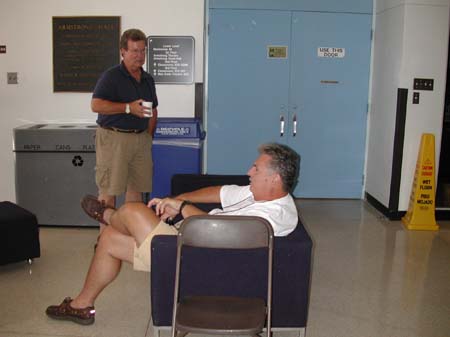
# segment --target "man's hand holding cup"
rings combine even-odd
[[[148,101],[142,101],[141,104],[144,110],[144,117],[152,117],[153,115],[152,109],[153,105],[153,103]]]

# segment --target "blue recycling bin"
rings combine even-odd
[[[181,173],[200,174],[202,169],[203,153],[203,144],[205,136],[200,120],[196,118],[158,118],[152,149],[153,159],[153,189],[149,198],[158,197],[164,197],[170,195],[171,183],[172,175]]]

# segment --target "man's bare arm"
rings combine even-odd
[[[156,130],[156,126],[157,122],[158,112],[157,108],[153,108],[152,111],[152,116],[149,120],[149,122],[148,131],[153,138]]]
[[[125,113],[127,103],[115,102],[98,98],[92,98],[91,103],[91,108],[92,112],[106,115],[110,115],[122,113]],[[130,113],[138,117],[144,118],[146,112],[143,106],[141,105],[142,99],[139,99],[128,103],[130,107]]]
[[[91,103],[91,108],[92,112],[96,113],[107,114],[113,114],[124,113],[125,111],[125,103],[115,102],[110,101],[98,98],[92,98]]]
[[[212,186],[203,188],[194,191],[181,194],[174,198],[182,200],[187,200],[194,203],[220,203],[220,190],[222,186]]]
[[[155,212],[164,222],[167,219],[172,218],[179,213],[185,218],[194,215],[206,214],[207,213],[191,204],[192,203],[220,203],[220,192],[221,186],[212,186],[199,189],[195,191],[184,193],[172,198],[168,197],[162,199],[158,198],[154,198],[148,203],[147,207],[155,207]],[[189,203],[185,203],[185,201],[189,201]]]

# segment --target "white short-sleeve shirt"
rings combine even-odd
[[[281,198],[269,201],[255,201],[249,186],[223,185],[220,191],[221,204],[223,209],[215,209],[209,212],[209,214],[224,215],[238,215],[259,216],[268,220],[271,224],[273,228],[275,236],[286,236],[294,230],[298,221],[298,215],[295,203],[290,193]]]

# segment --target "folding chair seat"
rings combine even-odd
[[[172,328],[172,336],[183,336],[188,333],[231,335],[258,335],[266,324],[268,337],[271,329],[271,308],[273,237],[273,231],[269,221],[258,217],[242,216],[222,216],[203,215],[186,218],[183,222],[177,238],[177,251]],[[199,269],[199,259],[214,259],[216,267],[194,273],[199,277],[189,278],[193,270]],[[237,277],[248,277],[247,287],[233,289],[233,280]],[[210,282],[222,283],[224,278],[229,280],[226,291],[221,285],[216,289]],[[221,257],[226,256],[227,262],[232,255],[236,257],[231,265],[221,265]],[[262,279],[266,280],[264,289],[253,286]]]

